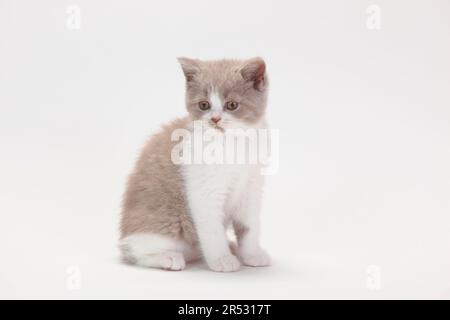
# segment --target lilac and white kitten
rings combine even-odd
[[[210,269],[221,272],[237,271],[242,264],[249,266],[268,266],[271,260],[259,243],[259,218],[263,177],[258,164],[247,165],[237,164],[175,164],[171,158],[171,153],[177,141],[172,141],[172,133],[178,129],[193,131],[193,121],[200,121],[204,127],[212,129],[215,135],[224,135],[230,129],[259,129],[266,128],[265,114],[268,86],[265,62],[260,58],[245,60],[225,60],[206,61],[184,58],[179,58],[186,80],[186,104],[188,115],[165,126],[147,142],[129,179],[123,202],[120,246],[124,260],[142,266],[182,271],[188,261],[204,258]],[[231,245],[227,235],[228,228],[234,229],[238,245]]]

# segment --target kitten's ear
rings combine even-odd
[[[240,72],[242,76],[245,80],[253,83],[253,87],[257,90],[262,91],[266,83],[266,66],[264,61],[261,57],[257,57],[245,61],[243,66]]]
[[[199,61],[197,60],[184,57],[179,57],[177,58],[181,66],[187,82],[189,82],[193,80],[195,76],[199,71]]]

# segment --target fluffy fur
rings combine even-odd
[[[186,80],[186,107],[189,115],[165,126],[147,142],[129,178],[123,202],[120,246],[123,258],[128,262],[143,266],[175,270],[182,270],[187,262],[203,256],[210,268],[215,271],[225,272],[239,270],[241,263],[251,266],[265,266],[270,264],[270,258],[259,245],[259,214],[263,181],[258,165],[174,164],[171,159],[171,152],[177,142],[170,139],[174,129],[192,130],[192,121],[201,121],[206,127],[214,129],[214,134],[221,135],[234,128],[266,128],[265,114],[268,84],[265,64],[263,59],[203,61],[185,58],[179,58]],[[233,228],[237,238],[237,247],[232,250],[227,234],[227,228]],[[225,108],[228,101],[238,102],[239,107],[232,111]],[[198,104],[207,100],[212,107],[208,110],[201,110]]]

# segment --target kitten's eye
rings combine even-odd
[[[199,102],[199,109],[203,111],[209,110],[210,108],[210,103],[207,101],[203,101]]]
[[[226,104],[226,109],[232,111],[237,109],[239,105],[237,102],[232,101],[228,101]]]

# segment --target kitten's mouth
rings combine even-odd
[[[221,125],[213,122],[209,122],[209,123],[211,127],[220,131],[224,132],[225,130]]]

